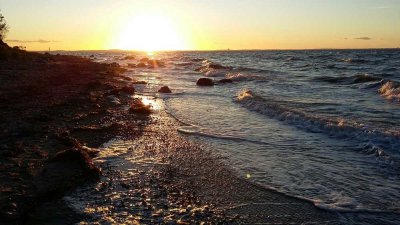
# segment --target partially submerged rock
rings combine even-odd
[[[201,86],[213,86],[214,84],[213,80],[209,78],[201,78],[197,81],[196,85]]]
[[[162,87],[157,91],[160,93],[172,93],[172,92],[168,86],[164,86]]]

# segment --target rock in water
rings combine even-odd
[[[164,86],[162,87],[157,91],[160,93],[172,93],[172,92],[168,86]]]
[[[201,86],[213,86],[214,84],[213,80],[209,78],[201,78],[197,81],[196,85]]]

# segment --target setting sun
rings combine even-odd
[[[140,15],[138,16],[134,16],[126,21],[120,29],[113,44],[116,48],[126,50],[158,51],[159,50],[182,50],[188,47],[184,39],[180,35],[179,31],[174,23],[167,17],[159,15]]]

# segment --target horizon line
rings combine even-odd
[[[105,49],[79,50],[80,49],[72,50],[28,50],[26,51],[37,52],[64,52],[85,51],[89,52],[92,51],[111,51],[132,52],[202,52],[223,51],[295,51],[316,50],[389,50],[400,49],[400,47],[379,47],[375,48],[292,48],[284,49],[286,48],[279,49],[281,48],[272,49],[274,48],[268,49],[225,49],[203,50],[157,50],[151,51],[141,50],[137,50],[115,49]]]

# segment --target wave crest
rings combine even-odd
[[[229,79],[233,81],[244,81],[261,80],[265,80],[265,77],[259,75],[248,73],[236,72],[232,72],[225,75],[226,80],[227,79]]]
[[[384,97],[389,100],[396,101],[400,102],[400,83],[393,81],[386,81],[388,82],[384,82],[382,86],[379,88],[378,92]]]
[[[316,115],[292,108],[274,100],[261,97],[250,90],[245,90],[239,93],[235,101],[248,109],[270,117],[272,117],[301,129],[318,133],[324,133],[332,137],[339,138],[354,139],[364,144],[363,152],[376,156],[378,161],[390,166],[398,167],[397,162],[395,163],[394,158],[387,152],[393,152],[398,155],[398,149],[400,146],[400,131],[394,130],[380,130],[372,128],[360,123],[342,118],[332,119]]]

